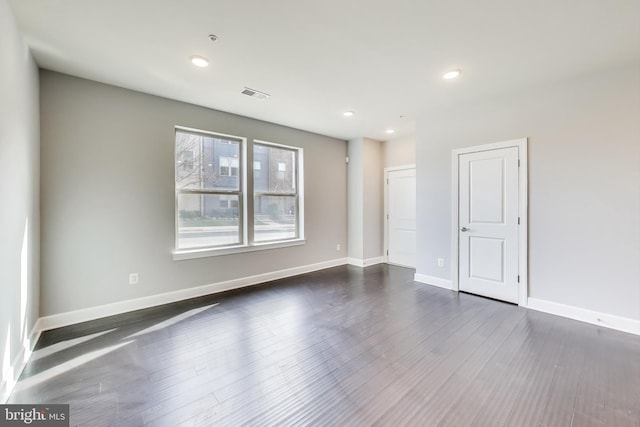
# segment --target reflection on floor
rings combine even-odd
[[[214,295],[45,332],[8,403],[71,403],[71,425],[103,426],[168,425],[408,425],[578,425],[640,426],[640,338],[470,295],[460,294],[413,282],[413,270],[383,265],[361,268],[342,266],[221,295]]]

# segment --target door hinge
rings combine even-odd
[[[389,220],[389,214],[387,214],[386,217],[387,220]]]
[[[519,226],[520,224],[520,217],[518,217],[518,222],[517,222]]]
[[[347,163],[348,165],[349,161],[349,157],[345,157],[345,163]]]
[[[518,159],[518,167],[520,167],[520,159]]]
[[[518,274],[517,279],[517,283],[520,283],[520,277]]]
[[[388,256],[389,255],[389,251],[387,248],[386,255]]]
[[[387,184],[389,184],[389,179],[387,177]]]

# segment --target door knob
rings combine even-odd
[[[466,232],[471,230],[470,229],[466,227],[462,227],[461,230],[462,232]]]

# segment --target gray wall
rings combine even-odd
[[[384,167],[394,167],[415,164],[416,152],[416,147],[415,136],[410,136],[386,141],[382,143]]]
[[[364,180],[363,170],[364,166],[363,149],[362,147],[363,143],[362,138],[352,140],[348,141],[348,155],[349,159],[348,168],[348,257],[352,259],[361,260],[364,258],[363,216],[364,202]]]
[[[364,230],[363,228],[364,247],[363,258],[366,260],[383,256],[383,221],[384,209],[383,194],[384,188],[383,186],[384,174],[382,142],[365,138],[363,140],[363,148],[364,168],[363,172],[364,188]]]
[[[348,154],[350,160],[348,166],[348,194],[349,198],[348,223],[349,242],[348,255],[354,263],[358,264],[370,259],[382,256],[383,248],[383,159],[382,142],[366,138],[359,138],[348,141]]]
[[[347,223],[346,190],[346,142],[318,135],[47,71],[41,71],[42,193],[42,295],[41,316],[49,315],[239,278],[346,257]],[[269,141],[303,148],[305,161],[305,231],[307,242],[304,246],[173,262],[174,232],[174,124]],[[128,285],[129,272],[139,272],[139,285]],[[344,249],[336,252],[338,242]]]
[[[22,361],[17,359],[26,344],[38,316],[39,284],[39,138],[38,83],[37,68],[20,36],[10,8],[5,0],[0,0],[0,188],[3,206],[0,210],[0,360],[1,367],[0,388],[0,403],[6,393],[6,381],[18,373],[19,365]]]
[[[451,208],[451,149],[524,137],[529,137],[529,297],[640,320],[640,64],[635,64],[581,77],[525,92],[423,116],[418,123],[417,150],[418,273],[449,279]],[[436,257],[447,259],[447,268],[437,268]]]

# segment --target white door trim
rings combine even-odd
[[[523,307],[527,307],[528,289],[528,199],[528,185],[527,181],[528,173],[527,147],[528,143],[527,138],[518,139],[452,150],[452,217],[451,228],[452,290],[459,291],[459,248],[458,244],[459,222],[459,184],[458,180],[459,170],[459,156],[463,154],[514,147],[518,147],[520,166],[518,170],[519,183],[518,194],[518,209],[520,220],[520,224],[518,232],[518,265],[519,279],[518,304]]]
[[[383,214],[384,232],[383,255],[384,263],[388,263],[388,216],[389,212],[388,199],[388,186],[389,172],[391,172],[403,170],[416,169],[416,164],[408,164],[410,165],[405,165],[393,167],[388,167],[384,168],[384,179],[383,183],[384,193],[384,210]]]

